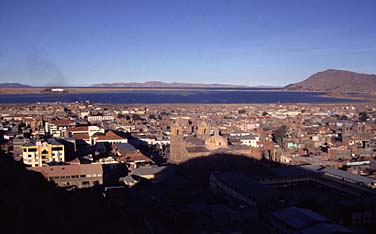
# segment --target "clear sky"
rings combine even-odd
[[[117,1],[105,0],[44,0],[0,0],[0,82],[18,82],[35,85],[55,85],[78,86],[104,82],[122,82],[158,80],[168,82],[183,82],[226,83],[253,85],[286,85],[290,83],[303,80],[313,73],[330,68],[343,69],[366,73],[376,73],[376,0],[280,0],[276,1],[262,0],[258,1],[248,0],[185,0],[121,0]]]

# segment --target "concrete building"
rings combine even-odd
[[[55,120],[47,121],[45,124],[45,133],[52,137],[68,137],[68,133],[67,129],[70,127],[71,127],[75,126],[75,122],[67,119],[64,119],[60,120]]]
[[[113,131],[111,130],[110,130],[105,133],[99,133],[101,132],[96,133],[92,136],[93,140],[93,144],[104,142],[111,143],[109,144],[122,143],[128,143],[128,139],[119,135]]]
[[[22,155],[22,146],[28,142],[28,139],[24,137],[18,136],[13,139],[13,150],[14,156],[17,156]]]
[[[63,165],[57,166],[35,167],[31,168],[31,170],[41,173],[48,180],[55,183],[58,187],[71,187],[84,188],[91,187],[95,185],[103,185],[103,170],[102,165],[98,164],[82,164],[80,165]]]
[[[242,136],[238,137],[242,146],[243,145],[254,147],[254,148],[259,147],[258,140],[259,142],[259,137],[253,136],[254,135],[250,135],[246,136]]]
[[[65,158],[64,145],[52,138],[45,141],[31,141],[27,143],[22,146],[22,156],[24,164],[33,167],[38,167],[45,166],[51,162],[64,162]]]
[[[283,199],[282,194],[268,186],[258,182],[250,177],[239,173],[227,172],[223,172],[219,173],[212,173],[210,176],[210,187],[213,192],[230,201],[231,202],[236,202],[248,206],[262,208],[268,208],[279,207],[282,203]]]
[[[88,116],[87,120],[90,122],[97,122],[110,121],[114,121],[115,117],[112,115],[91,115],[89,116]]]
[[[94,143],[94,139],[93,135],[97,133],[105,134],[105,130],[104,129],[97,126],[77,126],[75,127],[70,127],[68,130],[69,136],[77,140],[82,140],[86,142],[88,144],[93,145]]]

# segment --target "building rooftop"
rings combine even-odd
[[[67,119],[62,119],[60,120],[53,120],[49,121],[50,124],[59,125],[73,125],[74,123],[75,122]]]
[[[77,127],[72,127],[68,128],[69,133],[70,132],[81,131],[88,131],[88,126],[75,126]]]
[[[90,139],[89,134],[85,133],[80,133],[72,135],[72,138],[76,140],[86,140]]]
[[[266,185],[260,183],[256,181],[251,177],[241,173],[229,172],[219,172],[221,173],[216,173],[215,176],[218,180],[225,184],[229,185],[234,189],[248,195],[253,195],[257,197],[270,196],[277,195],[278,193],[277,191],[273,189]]]
[[[41,173],[47,177],[60,176],[77,175],[98,174],[102,174],[103,172],[102,166],[99,164],[83,164],[77,165],[74,164],[70,165],[49,166],[43,167],[34,167],[29,169],[35,171],[36,171]]]
[[[339,176],[345,179],[345,180],[349,180],[358,183],[362,183],[366,185],[373,183],[376,180],[367,177],[355,174],[338,169],[334,168],[327,167],[321,170],[323,173],[331,175]]]
[[[340,234],[350,233],[354,233],[354,232],[342,226],[333,224],[324,223],[321,223],[313,225],[312,226],[305,229],[300,232],[303,234],[318,234],[316,233],[325,234],[335,234],[342,233]]]
[[[289,207],[283,209],[272,212],[272,214],[275,218],[289,226],[294,229],[299,230],[313,225],[319,223],[326,222],[329,220],[328,219],[310,210],[302,208],[293,207]]]
[[[134,169],[133,173],[136,175],[140,176],[151,175],[155,175],[159,173],[160,173],[167,168],[166,166],[162,166],[160,167],[146,167],[138,168]]]
[[[122,137],[115,133],[114,131],[110,130],[107,132],[103,135],[104,134],[101,134],[97,133],[93,135],[96,137],[97,137],[97,141],[104,140],[122,140],[126,139]]]
[[[137,152],[138,150],[132,145],[128,143],[116,143],[115,146],[118,150],[118,151],[127,152]]]

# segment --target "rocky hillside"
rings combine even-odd
[[[321,72],[316,73],[312,75],[307,79],[301,82],[300,82],[286,86],[284,89],[288,90],[311,91],[322,91],[355,92],[376,92],[376,75],[372,74],[365,74],[342,70],[329,69]]]

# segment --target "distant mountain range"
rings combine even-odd
[[[0,83],[0,88],[30,88],[33,86],[27,85],[26,85],[18,83]]]
[[[113,87],[120,88],[118,87],[137,88],[169,88],[175,87],[184,88],[235,88],[248,87],[250,86],[241,85],[219,84],[214,84],[192,83],[179,83],[177,82],[169,83],[157,81],[150,81],[148,82],[139,83],[137,82],[124,83],[126,82],[114,83],[105,83],[95,84],[90,87],[100,87],[105,88],[110,87],[115,88]]]
[[[343,70],[329,69],[324,71],[316,73],[307,78],[306,80],[285,86],[282,90],[307,91],[336,92],[376,92],[376,74],[364,74]],[[251,86],[242,85],[220,84],[187,83],[183,83],[177,82],[169,83],[157,81],[150,81],[148,82],[131,82],[105,83],[95,84],[87,87],[96,88],[246,88]],[[16,83],[0,83],[0,88],[31,88],[33,86]],[[260,88],[264,86],[255,86]]]
[[[310,76],[310,77],[303,81],[285,86],[284,89],[287,90],[310,91],[341,92],[376,92],[376,75],[372,74],[365,74],[342,70],[329,69],[324,71],[316,73]]]

